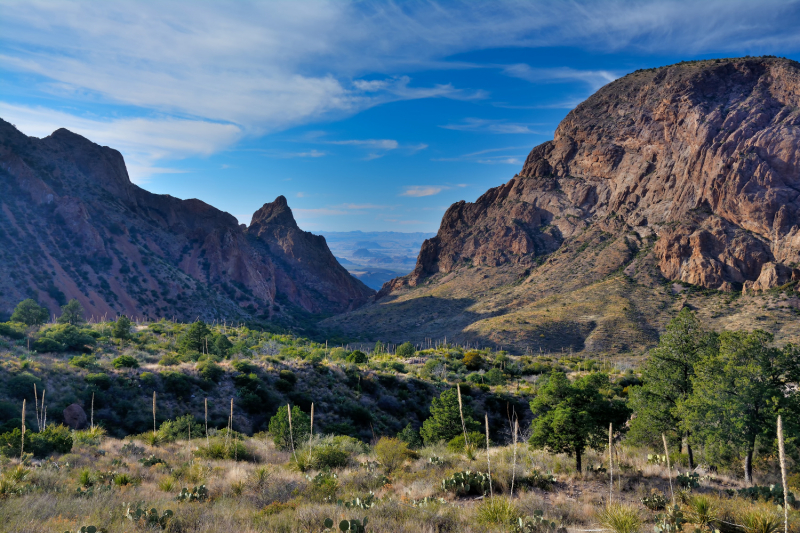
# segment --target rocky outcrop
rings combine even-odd
[[[87,416],[83,408],[78,403],[73,403],[66,407],[63,412],[64,423],[73,430],[81,429],[85,427],[87,422]]]
[[[66,299],[77,298],[91,315],[112,317],[118,314],[153,317],[263,319],[289,316],[296,312],[332,314],[355,308],[369,300],[373,292],[338,264],[323,238],[299,229],[283,196],[257,211],[250,226],[239,225],[235,217],[196,199],[185,200],[149,193],[130,182],[122,155],[61,128],[43,140],[25,136],[8,123],[0,120],[0,272],[0,315],[9,313],[18,301],[33,296],[55,312]]]
[[[607,85],[569,113],[556,130],[554,139],[532,149],[520,173],[509,182],[484,194],[474,203],[459,202],[448,208],[437,235],[423,244],[414,273],[388,283],[379,294],[379,298],[408,285],[413,287],[437,273],[449,273],[464,265],[497,266],[507,264],[531,265],[571,243],[582,232],[614,220],[616,236],[631,235],[636,248],[644,247],[655,257],[661,276],[708,288],[727,290],[749,288],[762,291],[787,282],[800,258],[800,64],[777,58],[747,58],[690,62],[632,73]]]

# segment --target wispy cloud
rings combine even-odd
[[[381,158],[390,152],[398,150],[409,155],[416,153],[429,147],[424,143],[414,144],[400,144],[397,140],[389,139],[351,139],[347,140],[319,140],[318,142],[332,145],[353,146],[371,151],[363,159],[367,161]]]
[[[579,81],[588,84],[592,91],[595,91],[601,87],[618,78],[620,74],[605,70],[581,70],[568,67],[548,68],[533,68],[526,64],[515,64],[507,66],[502,70],[503,74],[535,83],[560,82],[570,82]]]
[[[516,146],[510,147],[488,149],[448,158],[438,158],[432,159],[433,161],[452,162],[461,162],[465,161],[483,164],[504,164],[521,165],[525,158],[525,152],[517,152],[520,150],[529,150],[528,146]],[[464,183],[458,186],[466,186]],[[502,152],[502,154],[497,154],[497,152]]]
[[[437,185],[438,186],[430,185],[426,185],[422,186],[408,186],[399,196],[418,197],[423,197],[436,195],[443,191],[451,188],[452,187]]]
[[[389,209],[393,209],[393,206],[386,205],[370,204],[358,204],[346,203],[333,207],[338,207],[346,209],[359,210]]]
[[[537,124],[512,123],[502,120],[494,120],[474,118],[467,118],[458,124],[453,124],[441,125],[440,127],[446,129],[459,131],[478,132],[497,134],[541,134],[541,132],[530,129]]]

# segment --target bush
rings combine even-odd
[[[635,507],[626,504],[616,503],[608,503],[600,512],[598,516],[599,521],[605,528],[610,530],[614,533],[638,533],[643,520]]]
[[[208,381],[218,382],[224,374],[224,370],[221,366],[210,360],[206,360],[197,364],[197,368],[201,377]]]
[[[175,366],[181,363],[178,358],[175,354],[167,353],[160,359],[158,364],[161,366]]]
[[[506,380],[504,375],[502,371],[496,368],[492,368],[483,375],[483,379],[486,384],[496,386],[505,384]]]
[[[288,411],[285,407],[280,407],[275,415],[270,419],[269,426],[269,432],[272,437],[276,447],[282,450],[286,450],[291,449],[291,442],[298,446],[308,440],[310,432],[310,418],[306,413],[302,412],[298,406],[294,406],[291,411],[292,419],[292,431],[290,432]]]
[[[87,369],[95,369],[98,365],[96,357],[90,354],[84,354],[86,355],[74,356],[69,360],[69,365],[78,368]]]
[[[112,360],[112,364],[116,369],[127,368],[138,368],[139,364],[137,360],[133,356],[127,355],[122,355]]]
[[[7,393],[14,398],[23,399],[34,400],[34,386],[35,384],[38,390],[42,390],[42,380],[28,372],[22,372],[9,379],[7,386]]]
[[[398,357],[407,358],[413,357],[415,355],[416,351],[413,345],[409,342],[405,342],[396,348],[396,354]]]
[[[402,441],[408,444],[409,448],[418,448],[422,446],[422,440],[419,431],[413,427],[412,423],[408,423],[406,427],[397,434],[397,438]]]
[[[148,372],[143,372],[139,377],[141,383],[149,387],[149,388],[153,388],[157,385],[157,380],[155,374]]]
[[[192,414],[187,415],[171,420],[164,421],[159,427],[158,434],[160,442],[166,443],[173,442],[180,439],[188,439],[190,434],[195,438],[201,437],[204,433],[204,427],[197,422]]]
[[[521,518],[521,514],[512,501],[507,498],[501,497],[496,497],[483,501],[478,507],[476,513],[478,522],[485,525],[503,525],[507,526]]]
[[[472,449],[484,448],[486,445],[486,441],[485,434],[475,431],[471,431],[467,433],[468,441]],[[448,450],[454,453],[463,453],[465,450],[465,439],[463,433],[455,437],[448,442],[447,446]]]
[[[476,351],[470,351],[465,354],[462,361],[465,366],[470,370],[476,370],[480,369],[483,365],[483,359],[480,354]]]
[[[103,373],[94,373],[88,374],[85,378],[86,382],[95,387],[102,390],[106,390],[110,388],[111,382],[110,378],[107,374]]]
[[[162,382],[165,389],[173,393],[180,398],[189,396],[192,390],[192,380],[183,373],[174,371],[165,371],[160,373]]]
[[[334,442],[325,442],[313,448],[311,455],[311,462],[314,468],[321,470],[336,468],[343,468],[349,463],[350,453]]]
[[[18,322],[6,322],[4,323],[0,323],[0,335],[6,336],[15,339],[21,339],[25,337],[25,324]]]
[[[396,438],[383,437],[375,444],[375,451],[378,461],[386,468],[387,472],[392,472],[402,466],[404,463],[412,454],[406,443]]]
[[[71,431],[67,426],[61,425],[57,426],[50,426],[43,431],[38,433],[28,429],[25,434],[25,453],[33,453],[34,457],[41,458],[47,457],[54,453],[69,453],[74,445]],[[22,438],[21,428],[15,428],[13,431],[0,435],[0,454],[10,457],[18,456],[21,450]]]
[[[201,446],[194,452],[197,456],[207,459],[215,459],[219,460],[228,459],[242,461],[246,461],[251,458],[250,453],[242,442],[237,440],[229,440],[226,444],[225,439],[220,438],[216,438],[211,440],[208,446]]]
[[[366,364],[368,361],[367,355],[359,350],[356,350],[347,355],[346,361],[355,364]]]
[[[231,366],[237,371],[246,374],[254,373],[257,368],[254,364],[246,360],[239,359],[231,362]]]
[[[288,370],[284,369],[279,372],[279,378],[284,380],[292,384],[293,385],[296,383],[297,379],[295,374],[290,370]]]
[[[96,341],[89,331],[71,324],[59,324],[46,329],[34,344],[33,348],[42,352],[78,351],[85,352],[90,352]]]

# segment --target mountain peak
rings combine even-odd
[[[297,224],[294,218],[285,196],[279,195],[272,203],[266,203],[258,210],[254,213],[251,222],[250,227],[269,224],[297,228]]]

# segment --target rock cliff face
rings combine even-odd
[[[605,86],[567,115],[550,140],[532,149],[518,176],[486,193],[473,203],[457,202],[446,211],[437,235],[422,245],[414,273],[385,283],[374,304],[324,323],[352,334],[369,332],[384,341],[447,339],[484,345],[515,346],[517,350],[636,351],[651,346],[667,319],[683,305],[694,305],[714,327],[763,327],[767,319],[779,339],[798,340],[794,316],[770,315],[773,302],[761,293],[778,286],[791,291],[779,308],[796,311],[800,303],[791,283],[800,279],[800,124],[800,64],[780,58],[744,58],[690,62],[632,73]]]
[[[653,252],[663,277],[713,289],[772,288],[800,275],[793,267],[800,262],[800,65],[790,60],[763,58],[695,62],[633,73],[606,86],[567,115],[556,131],[553,140],[532,149],[519,175],[503,186],[488,191],[473,204],[460,202],[448,208],[437,236],[423,244],[414,275],[393,284],[416,284],[433,273],[453,271],[462,262],[492,266],[510,262],[530,262],[547,255],[588,226],[616,219],[620,231],[659,237]]]
[[[299,229],[283,196],[257,210],[249,227],[239,224],[234,217],[198,200],[185,200],[150,193],[130,183],[122,156],[115,150],[95,144],[62,128],[43,140],[26,136],[0,119],[0,315],[9,312],[19,300],[32,296],[55,312],[66,299],[77,298],[91,315],[112,317],[120,313],[136,316],[194,318],[273,318],[301,311],[312,313],[335,313],[353,309],[365,303],[373,293],[336,262],[324,239]]]

